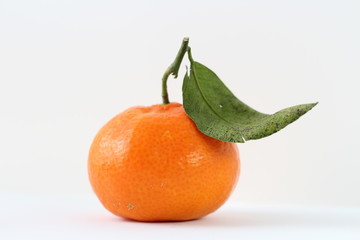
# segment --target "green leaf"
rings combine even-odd
[[[282,129],[313,108],[317,103],[299,105],[287,108],[270,115],[258,112],[235,97],[233,93],[228,89],[215,73],[200,63],[193,61],[189,51],[189,58],[191,63],[190,72],[190,76],[185,75],[183,83],[183,105],[186,112],[195,123],[200,131],[206,135],[223,141],[232,142],[243,142],[254,139],[259,139],[270,135]]]

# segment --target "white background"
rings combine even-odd
[[[359,95],[360,67],[360,2],[355,0],[331,1],[310,0],[300,1],[75,1],[32,1],[0,0],[0,192],[12,192],[38,194],[86,195],[92,193],[87,177],[87,153],[92,140],[98,129],[115,115],[131,106],[161,103],[161,76],[175,56],[183,36],[189,36],[194,58],[214,70],[239,98],[260,111],[271,113],[288,106],[319,101],[319,105],[292,125],[268,138],[239,145],[242,163],[242,171],[237,189],[231,199],[247,203],[327,205],[360,206],[360,164],[358,136],[360,132]],[[169,94],[172,101],[181,102],[181,84],[185,69],[183,64],[178,79],[169,78]]]

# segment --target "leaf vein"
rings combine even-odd
[[[196,72],[193,66],[195,64],[191,64],[191,65],[190,69],[192,70],[194,78],[195,78],[195,82],[197,86],[202,97],[205,101],[208,106],[215,114],[216,115],[223,120],[232,125],[233,123],[228,121],[228,120],[224,118],[215,111],[209,102],[206,98],[204,94],[203,95],[203,90],[202,90],[198,81]]]

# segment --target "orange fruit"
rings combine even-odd
[[[175,221],[188,220],[200,218],[216,210],[226,201],[236,184],[239,174],[240,161],[236,144],[222,141],[206,136],[197,129],[195,124],[186,114],[181,104],[175,103],[164,105],[155,105],[148,107],[132,107],[121,113],[108,122],[97,134],[91,146],[88,161],[88,170],[90,181],[94,191],[106,209],[118,216],[139,221]]]

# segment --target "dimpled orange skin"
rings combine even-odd
[[[155,105],[148,107],[132,107],[119,114],[107,123],[98,133],[91,145],[88,162],[88,170],[90,181],[94,191],[106,209],[118,216],[139,221],[180,221],[200,218],[216,210],[226,201],[236,184],[239,175],[240,165],[238,150],[236,144],[217,140],[202,134],[191,119],[187,116],[181,104],[175,103],[164,105]]]

